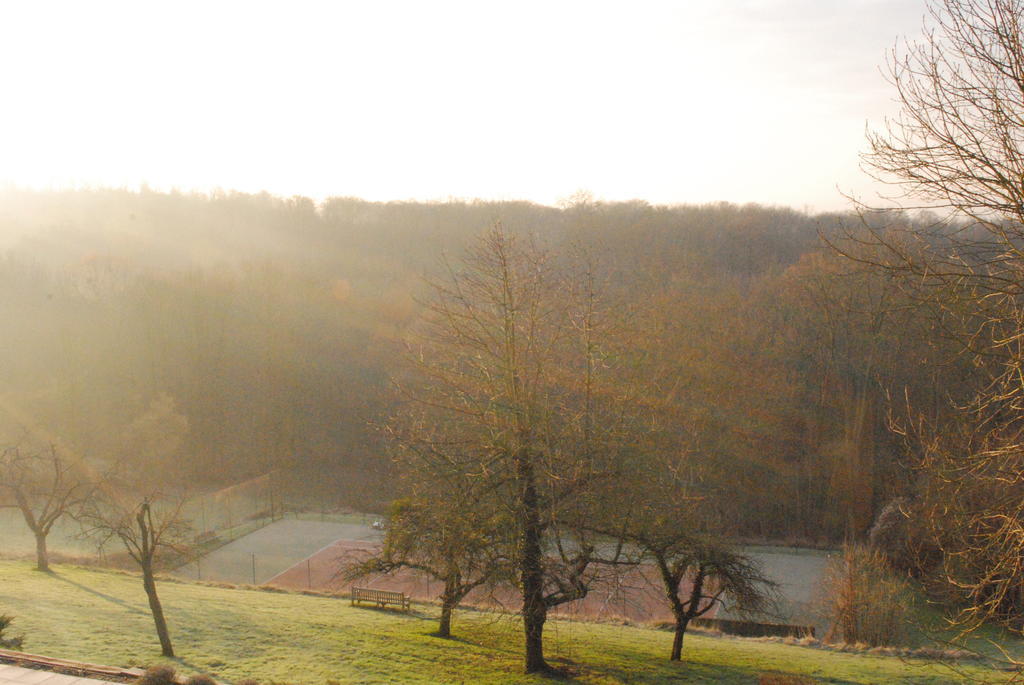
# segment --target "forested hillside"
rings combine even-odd
[[[389,382],[400,362],[403,333],[416,321],[426,281],[495,221],[545,247],[584,250],[592,257],[606,293],[634,326],[634,347],[662,370],[657,410],[670,417],[689,465],[699,468],[708,487],[729,490],[729,515],[739,533],[756,538],[828,541],[864,534],[883,505],[910,486],[907,454],[885,424],[906,401],[939,413],[971,389],[956,347],[943,338],[926,311],[906,306],[894,285],[822,245],[859,229],[860,218],[747,205],[653,206],[640,202],[606,204],[581,196],[559,209],[519,202],[376,203],[337,197],[318,205],[307,199],[224,193],[201,195],[99,189],[52,192],[7,189],[0,194],[0,238],[5,246],[0,273],[0,313],[7,324],[0,340],[0,416],[3,442],[48,442],[98,463],[117,459],[209,488],[277,468],[294,476],[303,493],[339,504],[381,508],[393,495],[384,477],[391,463],[376,427],[397,401]],[[905,216],[888,216],[887,223],[911,221]]]

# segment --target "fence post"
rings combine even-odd
[[[255,553],[251,553],[252,565],[252,584],[256,586],[256,557]]]

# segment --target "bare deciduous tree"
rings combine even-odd
[[[1001,241],[1000,220],[1024,221],[1024,188],[1020,181],[1024,171],[1024,42],[1022,38],[1024,7],[1019,0],[935,0],[928,5],[932,24],[923,40],[894,50],[889,63],[889,79],[896,89],[901,114],[887,123],[886,130],[869,134],[870,151],[863,156],[868,171],[881,180],[898,186],[906,198],[930,207],[950,208],[971,217]]]
[[[631,555],[636,563],[653,565],[657,582],[673,614],[675,625],[670,661],[681,660],[684,637],[691,621],[706,614],[727,599],[742,613],[761,614],[770,612],[775,605],[776,584],[762,570],[759,563],[730,544],[712,505],[706,500],[719,496],[710,485],[693,476],[681,477],[675,460],[660,455],[649,461],[649,473],[635,472],[623,493],[628,501],[606,511],[624,522],[619,530],[607,529],[607,533],[619,539],[634,551]],[[703,492],[702,496],[692,495],[692,491]]]
[[[1019,561],[1024,555],[1024,543],[1019,533],[1024,514],[1019,495],[1024,479],[1024,215],[1024,4],[1019,0],[935,0],[929,4],[931,24],[923,40],[894,50],[889,71],[902,111],[884,130],[869,135],[870,150],[863,157],[868,173],[895,186],[907,206],[940,209],[949,216],[928,230],[907,222],[882,229],[869,227],[844,254],[886,270],[918,304],[933,311],[936,329],[953,337],[976,366],[974,398],[958,404],[951,420],[937,420],[911,408],[895,428],[905,436],[919,460],[921,503],[914,509],[925,518],[943,553],[943,573],[958,601],[967,600],[967,608],[958,618],[966,631],[991,618],[1010,622],[1024,607],[1019,591],[1024,579]]]
[[[670,660],[680,660],[685,633],[691,620],[707,613],[727,596],[739,610],[757,614],[767,612],[771,606],[771,592],[774,585],[753,559],[711,538],[686,539],[681,536],[662,535],[654,537],[637,538],[636,542],[645,550],[657,567],[675,622],[675,631]],[[689,581],[688,592],[683,581]],[[675,532],[667,528],[663,533]]]
[[[94,539],[101,548],[113,540],[119,542],[142,572],[144,586],[163,655],[173,658],[174,652],[162,605],[158,596],[155,575],[165,554],[170,553],[178,555],[187,553],[187,542],[191,528],[181,513],[185,497],[166,497],[154,490],[145,494],[130,494],[129,488],[119,488],[115,483],[107,481],[101,494],[89,499],[78,516],[86,535]]]
[[[507,542],[499,538],[508,527],[497,517],[492,517],[489,525],[481,521],[485,516],[466,516],[465,511],[474,507],[474,515],[481,512],[462,496],[452,491],[445,497],[418,500],[404,499],[393,503],[383,546],[379,553],[358,561],[343,571],[346,578],[354,579],[377,573],[389,573],[401,569],[408,569],[425,574],[443,583],[441,595],[441,612],[437,635],[446,638],[451,636],[451,624],[454,611],[471,591],[508,577]]]
[[[35,538],[36,548],[37,571],[49,571],[49,556],[47,546],[47,539],[54,525],[80,505],[87,497],[91,486],[81,473],[52,446],[45,452],[25,452],[17,446],[5,449],[0,456],[0,487],[9,493]]]
[[[614,442],[620,413],[608,408],[622,406],[622,392],[609,385],[609,371],[615,355],[607,334],[612,317],[599,304],[593,270],[586,261],[563,260],[513,235],[498,223],[480,239],[458,266],[449,266],[446,278],[433,284],[424,320],[410,343],[411,373],[402,390],[410,401],[433,412],[431,422],[395,420],[390,427],[398,443],[419,446],[410,451],[419,462],[418,470],[442,480],[449,474],[476,481],[493,503],[499,503],[509,524],[510,561],[522,599],[526,672],[549,671],[543,648],[543,632],[549,608],[584,597],[589,589],[589,572],[596,548],[573,518],[595,483],[613,471],[620,452]],[[471,519],[481,513],[470,508],[464,514]]]

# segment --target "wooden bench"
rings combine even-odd
[[[410,601],[408,596],[401,592],[397,592],[365,588],[352,587],[351,592],[351,605],[355,605],[360,602],[369,602],[383,608],[388,605],[393,605],[398,606],[407,611],[410,609]]]

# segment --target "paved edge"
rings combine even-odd
[[[8,665],[19,666],[40,671],[44,671],[83,678],[92,678],[122,682],[134,682],[145,672],[138,668],[121,668],[63,659],[4,649],[0,649],[0,663]]]

